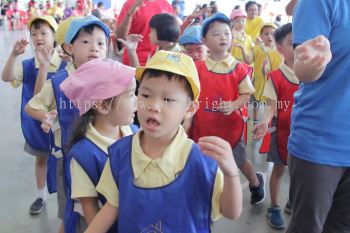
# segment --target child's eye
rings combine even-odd
[[[89,42],[86,40],[84,40],[83,43],[86,44]]]
[[[99,42],[98,45],[100,46],[104,46],[106,44],[103,42]]]
[[[149,95],[147,94],[142,94],[140,95],[144,98],[149,98]]]
[[[162,99],[166,102],[174,102],[175,100],[167,98]]]

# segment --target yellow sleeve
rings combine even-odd
[[[250,76],[247,75],[239,84],[239,88],[238,86],[239,92],[241,94],[253,94],[255,91],[254,87],[251,81]]]
[[[71,199],[75,199],[83,197],[97,197],[98,195],[96,189],[94,185],[86,173],[79,164],[73,157],[70,163],[71,183]]]
[[[264,88],[263,95],[263,97],[265,97],[271,100],[278,101],[277,93],[276,92],[275,88],[271,79],[269,79]]]
[[[12,87],[17,88],[23,83],[23,68],[22,64],[17,64],[14,69],[13,73],[14,77],[14,81],[13,79],[11,82]]]
[[[109,159],[108,159],[106,163],[102,173],[98,184],[96,188],[96,190],[104,196],[109,204],[117,208],[119,207],[119,191],[112,174]]]
[[[51,80],[46,80],[40,92],[35,95],[28,103],[31,108],[38,110],[42,110],[48,112],[52,110],[56,110],[57,109],[55,97]]]
[[[212,202],[211,219],[214,221],[219,220],[222,216],[221,212],[220,211],[220,202],[221,196],[223,192],[223,185],[224,183],[223,178],[223,174],[220,168],[218,168],[214,184],[214,188],[212,198]]]

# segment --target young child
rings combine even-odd
[[[201,84],[201,94],[199,97],[200,105],[199,109],[193,119],[192,124],[189,130],[189,137],[196,141],[201,137],[214,135],[222,138],[230,143],[235,158],[235,162],[242,172],[248,178],[251,194],[251,203],[256,204],[261,203],[265,197],[265,179],[263,173],[256,173],[252,162],[247,158],[244,144],[242,136],[244,125],[240,109],[249,101],[250,94],[254,93],[254,89],[250,80],[249,71],[246,66],[238,62],[227,52],[231,45],[232,36],[229,24],[230,22],[228,17],[222,13],[218,13],[208,18],[203,22],[202,31],[203,42],[209,48],[209,54],[204,61],[198,61],[196,64]]]
[[[93,16],[84,18],[74,19],[69,26],[67,33],[65,33],[65,39],[64,50],[71,55],[74,64],[70,63],[64,70],[57,72],[52,80],[46,82],[40,92],[29,101],[25,109],[28,114],[42,123],[41,127],[47,133],[53,125],[59,125],[59,129],[55,130],[55,143],[57,147],[65,149],[70,135],[71,125],[77,113],[77,111],[59,89],[59,84],[68,77],[68,75],[81,65],[90,60],[100,57],[106,57],[106,38],[108,38],[109,32],[108,28],[99,20]],[[59,217],[63,217],[63,211],[60,211],[63,205],[59,203]],[[56,118],[57,110],[59,115],[58,119]],[[61,193],[59,189],[57,193]],[[63,161],[61,161],[62,165],[63,167]]]
[[[294,60],[294,56],[292,40],[292,25],[289,23],[277,29],[274,33],[274,37],[276,42],[276,46],[279,52],[283,55],[284,59],[279,68],[269,73],[269,79],[264,90],[263,96],[267,98],[267,105],[263,120],[252,128],[255,132],[254,139],[262,138],[268,131],[268,126],[271,120],[273,120],[272,127],[276,129],[271,135],[270,150],[267,157],[267,162],[273,162],[273,168],[270,180],[270,190],[271,204],[267,211],[268,222],[273,228],[282,229],[285,227],[284,221],[281,213],[281,209],[278,204],[279,193],[281,184],[281,179],[287,164],[288,151],[287,149],[288,139],[290,132],[291,113],[294,102],[293,94],[299,88],[299,82],[293,70]]]
[[[135,91],[136,87],[135,74],[135,69],[124,65],[118,62],[107,59],[94,59],[81,66],[64,81],[61,83],[60,87],[64,94],[72,101],[74,105],[79,111],[80,117],[76,122],[72,137],[70,144],[70,149],[66,157],[65,166],[65,170],[67,178],[67,201],[71,203],[65,213],[71,215],[76,214],[76,222],[71,222],[73,231],[71,232],[83,232],[95,216],[99,210],[99,204],[105,204],[105,199],[97,193],[96,188],[98,182],[107,158],[107,147],[117,140],[124,136],[131,135],[137,128],[131,126],[136,108],[136,102]],[[103,73],[102,77],[96,78],[98,73]]]
[[[34,94],[40,91],[44,80],[51,78],[53,74],[59,70],[64,69],[66,63],[61,60],[58,54],[54,49],[55,45],[55,32],[58,26],[54,19],[50,16],[34,16],[28,23],[28,27],[30,31],[30,36],[31,42],[35,51],[35,57],[22,61],[22,64],[15,66],[16,60],[18,56],[24,53],[25,49],[29,42],[23,39],[16,42],[4,68],[2,74],[2,79],[6,82],[10,82],[15,87],[19,87],[22,83],[21,119],[22,131],[26,142],[24,148],[25,151],[32,155],[36,156],[35,168],[37,191],[37,198],[30,207],[29,214],[39,214],[43,209],[46,203],[46,181],[47,159],[51,152],[51,145],[52,133],[47,134],[43,133],[40,127],[40,122],[34,120],[24,111],[24,107]]]
[[[255,46],[253,50],[254,64],[254,86],[255,90],[252,107],[254,105],[253,111],[254,123],[257,124],[258,120],[257,112],[258,108],[265,99],[262,96],[264,88],[267,82],[267,73],[278,68],[281,63],[282,59],[276,48],[273,36],[276,26],[274,23],[265,23],[261,28],[260,33],[260,37],[263,42]]]
[[[231,53],[233,57],[239,61],[250,65],[252,63],[253,55],[253,42],[250,36],[245,32],[245,28],[246,16],[241,9],[233,9],[230,16],[230,20],[232,21],[232,29],[231,29],[233,40],[232,45],[232,49]]]
[[[180,53],[165,51],[159,51],[150,60],[145,67],[137,67],[136,72],[136,77],[140,82],[138,101],[138,115],[142,129],[134,136],[121,139],[109,148],[109,157],[96,189],[106,197],[107,202],[89,226],[86,232],[106,232],[118,217],[118,232],[210,232],[211,220],[218,218],[221,214],[230,219],[236,219],[240,214],[242,206],[242,195],[238,172],[228,143],[217,137],[205,137],[200,139],[199,146],[189,139],[181,125],[184,118],[189,118],[195,113],[200,89],[198,77],[193,60],[188,56]]]
[[[258,13],[259,6],[257,2],[255,1],[248,1],[245,6],[245,10],[247,14],[247,18],[246,22],[245,31],[252,39],[254,43],[258,44],[260,43],[256,43],[259,41],[259,35],[260,29],[261,27],[264,23],[263,19],[258,15],[259,11]]]
[[[179,39],[179,43],[183,48],[183,53],[191,57],[195,61],[200,60],[204,60],[204,57],[205,59],[207,53],[207,49],[201,40],[201,27],[196,25],[194,25],[186,28],[183,33]]]

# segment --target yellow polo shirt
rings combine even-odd
[[[256,42],[256,38],[259,37],[261,28],[264,23],[264,21],[258,16],[253,19],[247,19],[246,22],[245,31],[252,39],[254,43]]]
[[[287,66],[283,61],[280,66],[280,69],[283,73],[289,82],[293,83],[294,84],[299,84],[299,81],[293,70]],[[278,101],[277,93],[275,88],[271,79],[269,79],[264,89],[263,96],[271,100]]]
[[[51,80],[46,80],[40,92],[35,95],[28,103],[29,106],[34,109],[43,111],[48,112],[52,110],[57,110],[56,101],[55,97]],[[55,142],[56,146],[61,147],[61,130],[59,126],[58,119],[56,116],[53,129],[55,140]],[[68,63],[66,67],[65,68],[68,73],[69,74],[75,71],[74,65],[72,63]]]
[[[193,141],[187,137],[184,129],[180,126],[176,136],[170,144],[169,144],[162,157],[153,160],[144,153],[140,145],[140,135],[144,132],[141,130],[133,137],[132,144],[132,155],[131,159],[133,172],[135,177],[135,184],[138,186],[148,188],[163,186],[173,182],[177,174],[184,169],[186,163],[193,143]],[[119,206],[119,192],[111,171],[109,160],[108,159],[105,166],[96,189],[100,193],[105,196],[105,197],[110,205],[117,207]],[[220,213],[220,198],[223,191],[223,175],[219,167],[217,173],[215,180],[212,201],[212,209],[211,216],[213,220],[217,220],[222,216]]]
[[[238,62],[234,57],[230,55],[225,59],[220,61],[216,61],[212,59],[208,55],[205,59],[205,63],[208,69],[209,70],[215,73],[224,74],[230,73],[235,68],[238,63]],[[255,92],[254,86],[253,85],[251,81],[251,78],[248,74],[239,84],[239,93],[242,94],[251,94]]]
[[[249,57],[252,57],[253,55],[253,46],[254,44],[251,37],[243,31],[244,32],[238,32],[233,30],[232,32],[234,40],[233,39],[233,43],[240,44],[245,50]],[[242,49],[236,46],[232,47],[231,55],[236,59],[239,61],[244,63],[244,57],[242,51]]]
[[[22,63],[16,65],[14,71],[14,79],[15,80],[11,81],[11,85],[15,88],[19,87],[22,84],[23,80],[23,68]],[[49,68],[48,72],[51,73],[57,72],[61,64],[62,60],[59,55],[55,48],[54,50],[51,59]],[[36,57],[35,59],[35,68],[38,69],[39,69],[40,64]]]
[[[71,198],[77,200],[82,197],[97,197],[98,195],[96,188],[92,182],[89,177],[76,160],[73,157],[70,163],[71,183]],[[108,154],[108,147],[116,141],[111,138],[102,135],[93,127],[91,123],[89,123],[85,136],[95,144],[99,148],[107,154]],[[123,137],[125,136],[132,135],[133,133],[130,126],[121,126],[120,130]],[[74,204],[74,210],[79,213],[83,216],[82,208],[80,202]]]

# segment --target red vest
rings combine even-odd
[[[288,152],[287,148],[289,133],[290,135],[291,114],[294,101],[294,96],[293,98],[294,93],[298,90],[299,86],[298,84],[291,83],[285,76],[282,71],[280,69],[270,72],[270,77],[276,90],[278,102],[277,109],[277,113],[276,136],[276,140],[278,151],[282,161],[287,165]]]
[[[236,66],[229,74],[219,74],[208,70],[204,61],[198,61],[196,64],[201,86],[201,92],[199,97],[200,105],[199,109],[194,117],[189,133],[190,138],[192,138],[196,143],[200,137],[207,136],[217,136],[229,142],[233,149],[241,139],[244,125],[242,115],[240,110],[235,111],[229,115],[225,115],[217,110],[221,101],[235,101],[239,96],[238,87],[240,82],[245,78],[248,73],[248,71],[246,67],[239,63]]]

